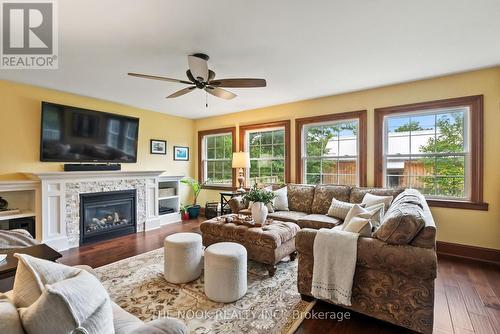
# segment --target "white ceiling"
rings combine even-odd
[[[458,72],[500,64],[500,0],[315,0],[213,0],[209,1],[179,0],[59,0],[59,70],[0,70],[1,78],[104,99],[184,117],[199,118],[316,97]],[[188,53],[203,52],[210,56],[209,66],[216,72],[218,78],[241,77],[261,77],[267,79],[267,88],[229,89],[239,95],[235,100],[226,101],[209,96],[209,108],[205,109],[205,93],[199,90],[176,99],[164,98],[185,85],[135,78],[125,75],[130,71],[184,79]]]

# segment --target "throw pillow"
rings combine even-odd
[[[380,226],[384,216],[384,209],[385,205],[384,203],[380,203],[375,205],[365,208],[369,213],[366,215],[370,217],[370,218],[373,229],[377,229]]]
[[[273,201],[273,206],[275,210],[282,211],[289,211],[288,203],[287,188],[288,187],[284,187],[274,191],[274,193],[276,196]]]
[[[359,217],[361,218],[368,219],[372,227],[378,227],[383,216],[383,212],[384,204],[380,203],[378,204],[364,209],[361,205],[357,204],[354,205],[345,218],[343,226],[347,226],[350,221],[355,217]]]
[[[368,193],[367,192],[363,198],[362,203],[363,204],[367,207],[373,206],[377,204],[382,203],[384,204],[384,213],[389,208],[391,204],[394,197],[392,196],[383,196],[375,195]]]
[[[40,297],[30,307],[18,309],[24,330],[28,333],[35,334],[51,333],[56,334],[70,333],[101,334],[114,333],[113,318],[111,303],[109,296],[98,279],[82,269],[76,276],[63,280],[47,286]]]
[[[371,224],[369,219],[360,217],[359,216],[355,216],[348,222],[343,224],[347,226],[344,226],[343,231],[358,233],[363,237],[367,237],[371,236],[372,225]]]
[[[14,254],[18,259],[18,264],[13,287],[13,296],[12,300],[17,308],[29,306],[39,298],[45,288],[45,285],[54,283],[67,278],[74,276],[81,270],[53,262],[43,260],[23,254]]]
[[[354,206],[356,204],[347,202],[340,201],[335,198],[333,198],[330,206],[328,210],[327,215],[332,217],[337,218],[344,220],[349,212]]]
[[[19,317],[19,314],[15,306],[11,300],[4,294],[0,294],[0,333],[5,334],[24,334],[24,332],[21,321]]]

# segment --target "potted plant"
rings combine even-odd
[[[193,191],[194,195],[194,199],[193,204],[185,207],[189,213],[189,217],[192,219],[198,218],[198,217],[200,213],[200,205],[197,204],[197,199],[200,192],[201,192],[202,186],[198,181],[192,178],[188,177],[183,179],[180,182],[186,185],[190,186]]]
[[[245,195],[245,200],[253,202],[251,207],[252,217],[257,224],[264,224],[267,218],[268,210],[267,205],[272,202],[276,195],[271,191],[260,189],[255,184]]]
[[[189,206],[186,206],[181,204],[180,209],[181,216],[181,220],[184,221],[189,220],[190,218],[188,211]]]

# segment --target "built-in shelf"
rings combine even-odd
[[[179,196],[177,195],[172,195],[174,196],[159,197],[158,200],[166,200],[170,199],[179,198]]]
[[[36,213],[34,211],[28,210],[21,210],[21,212],[16,214],[2,215],[0,217],[0,221],[12,220],[15,219],[31,217],[36,217]]]

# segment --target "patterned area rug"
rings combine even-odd
[[[314,304],[302,301],[297,290],[297,260],[280,263],[274,277],[270,278],[264,266],[256,262],[248,261],[248,292],[243,298],[233,303],[224,304],[211,301],[204,294],[203,274],[198,280],[185,284],[177,285],[166,282],[163,276],[163,248],[119,261],[96,269],[100,279],[114,301],[123,308],[145,322],[164,316],[169,316],[182,319],[186,322],[191,333],[199,334],[212,333],[267,333],[293,333],[301,323],[304,317]]]

